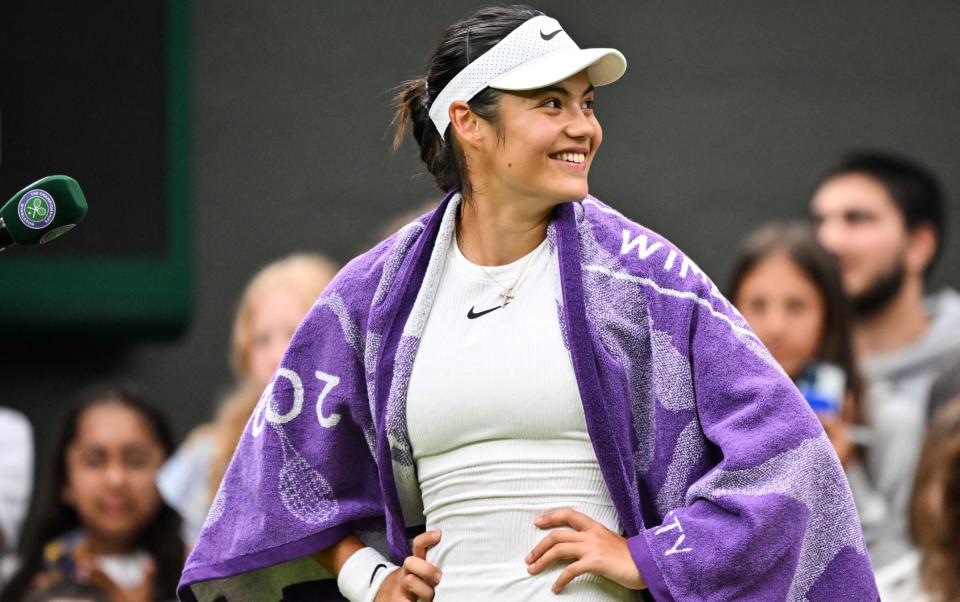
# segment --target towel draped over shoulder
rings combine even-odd
[[[856,510],[842,469],[814,413],[740,315],[696,265],[668,241],[590,196],[580,202],[557,205],[548,231],[549,249],[561,268],[556,288],[557,318],[572,358],[591,441],[633,557],[655,600],[819,600],[876,601],[878,597]],[[322,294],[300,326],[248,424],[183,573],[179,594],[182,600],[281,599],[289,586],[317,579],[319,566],[307,557],[354,532],[399,563],[410,553],[409,536],[425,523],[405,420],[406,391],[419,341],[453,233],[459,193],[451,192],[438,207],[348,264]]]

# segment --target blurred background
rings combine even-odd
[[[342,263],[369,247],[394,217],[439,196],[409,140],[397,154],[390,151],[391,88],[419,74],[442,28],[482,4],[456,0],[440,3],[207,0],[200,2],[68,2],[64,0],[5,5],[0,11],[0,195],[4,200],[42,175],[69,173],[82,184],[91,209],[79,229],[48,247],[14,248],[0,255],[3,318],[0,322],[0,404],[22,410],[35,425],[39,466],[46,466],[46,442],[65,404],[84,385],[118,377],[138,381],[167,410],[179,435],[211,417],[216,400],[231,379],[227,356],[233,313],[245,282],[264,264],[295,251],[319,251]],[[624,78],[596,96],[605,141],[591,174],[591,193],[676,242],[719,283],[726,281],[734,249],[745,233],[770,220],[802,217],[817,175],[848,149],[868,147],[894,150],[923,162],[940,176],[950,199],[945,254],[933,274],[932,287],[960,286],[960,215],[953,200],[960,189],[960,43],[960,3],[880,3],[869,1],[774,3],[758,1],[717,2],[530,2],[558,19],[581,46],[612,46],[624,52],[630,65]],[[50,321],[29,319],[38,297],[49,300]]]

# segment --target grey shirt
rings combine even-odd
[[[878,570],[913,551],[908,532],[908,510],[912,493],[914,473],[927,428],[927,407],[931,385],[943,371],[960,359],[960,294],[948,288],[930,297],[924,302],[931,320],[928,330],[919,340],[906,347],[889,353],[863,358],[859,365],[868,385],[864,408],[869,429],[869,443],[865,446],[863,461],[854,463],[847,467],[848,476],[861,517],[865,538],[874,568]]]

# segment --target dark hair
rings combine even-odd
[[[469,189],[462,154],[448,128],[441,137],[429,115],[430,107],[444,87],[471,62],[494,46],[515,29],[530,19],[544,13],[523,4],[483,8],[449,26],[443,34],[428,61],[425,76],[402,83],[397,89],[393,122],[395,128],[394,149],[399,148],[409,124],[420,150],[420,156],[439,188],[444,191],[454,188]],[[497,108],[500,92],[487,86],[467,102],[474,114],[496,125],[498,116]]]
[[[141,416],[162,448],[166,458],[174,450],[174,439],[165,417],[130,386],[110,385],[93,389],[80,396],[81,401],[65,415],[54,451],[52,471],[28,536],[24,538],[22,565],[3,591],[0,602],[11,602],[23,599],[36,575],[42,568],[43,550],[47,543],[81,526],[80,519],[74,508],[64,502],[61,495],[67,481],[66,453],[68,448],[76,437],[80,419],[87,410],[105,404],[118,404],[131,409]],[[138,536],[136,545],[146,550],[155,563],[154,596],[160,600],[175,598],[176,588],[185,558],[185,546],[180,536],[181,517],[161,499],[161,505],[155,517]]]
[[[945,232],[944,197],[940,183],[934,174],[926,168],[911,160],[891,153],[876,151],[856,151],[848,154],[822,175],[817,184],[817,189],[831,179],[842,175],[861,174],[875,180],[885,188],[901,213],[907,229],[911,231],[922,225],[928,225],[934,229],[936,237],[936,249],[926,270],[927,274],[940,256]]]
[[[922,553],[921,582],[924,589],[937,596],[937,600],[960,600],[960,397],[956,397],[938,411],[928,430],[917,467],[909,511],[910,535]],[[931,508],[938,514],[931,515]]]
[[[863,422],[862,408],[863,384],[855,362],[851,340],[850,319],[850,308],[843,292],[841,278],[834,259],[819,243],[809,225],[804,223],[768,225],[749,235],[741,246],[728,287],[728,299],[735,299],[747,275],[762,261],[779,253],[785,254],[806,276],[816,288],[824,303],[825,313],[824,325],[817,353],[817,359],[836,364],[847,374],[847,387],[853,397],[853,405],[848,416],[855,422]]]

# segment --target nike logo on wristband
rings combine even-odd
[[[503,306],[497,305],[490,309],[479,312],[474,312],[474,307],[471,307],[467,314],[467,318],[472,320],[487,314],[501,308]]]
[[[549,34],[544,34],[540,29],[540,34],[542,39],[548,41],[550,40],[559,33],[563,29],[559,29]]]
[[[373,583],[379,570],[387,568],[387,565],[381,563],[376,566],[372,574],[370,581],[370,582],[371,587]]]

